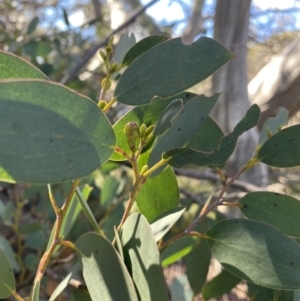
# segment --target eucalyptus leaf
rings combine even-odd
[[[122,260],[124,261],[124,256],[123,249],[120,236],[118,231],[117,230],[116,226],[114,226],[115,239],[116,243],[115,247],[119,254]]]
[[[290,196],[282,194],[270,192],[253,192],[247,194],[239,200],[240,208],[244,215],[250,219],[261,221],[276,227],[281,231],[290,236],[300,237],[299,217],[300,215],[300,201]]]
[[[274,301],[273,298],[273,290],[268,288],[262,287],[254,284],[250,282],[247,283],[248,289],[248,295],[251,299],[249,300],[258,301]]]
[[[0,80],[9,79],[26,78],[30,78],[35,79],[33,78],[47,80],[47,77],[39,70],[34,66],[23,59],[14,55],[14,54],[10,53],[0,50]]]
[[[159,44],[138,57],[124,72],[119,81],[113,94],[119,102],[130,105],[142,105],[150,102],[153,97],[158,95],[164,98],[175,95],[200,82],[211,75],[223,65],[235,57],[217,41],[206,37],[202,37],[190,45],[184,45],[179,37]]]
[[[193,297],[193,293],[189,285],[189,283],[186,275],[182,275],[174,279],[171,285],[170,289],[172,300],[173,301],[191,301]]]
[[[10,263],[10,264],[13,268],[16,273],[20,272],[20,267],[15,257],[15,254],[10,244],[6,238],[4,236],[0,235],[0,250],[2,250],[6,255]]]
[[[89,174],[107,161],[113,152],[112,148],[115,144],[115,135],[107,118],[94,102],[87,98],[82,96],[63,86],[46,81],[28,80],[17,80],[0,82],[0,138],[2,145],[0,152],[0,180],[13,182],[17,181],[42,184],[64,182],[80,178]]]
[[[121,65],[124,58],[126,54],[136,43],[136,39],[133,33],[129,34],[125,33],[121,38],[116,48],[115,53],[113,60],[113,62],[119,63],[117,64],[120,65]]]
[[[273,135],[270,139],[265,142],[259,150],[257,157],[260,161],[268,165],[276,167],[291,167],[300,165],[300,155],[299,157],[300,149],[300,124],[291,126],[284,129]]]
[[[160,263],[159,253],[156,244],[152,231],[145,217],[138,213],[133,213],[128,217],[121,230],[121,240],[123,248],[125,263],[131,275],[138,293],[140,301],[150,301],[154,300],[167,301],[168,298],[163,273]]]
[[[295,290],[300,289],[300,248],[299,244],[275,228],[265,223],[250,220],[240,219],[232,219],[219,222],[209,229],[206,234],[208,243],[212,253],[221,264],[230,272],[238,277],[258,285],[275,289],[280,289]]]
[[[232,133],[226,136],[221,139],[219,147],[213,152],[207,153],[188,148],[180,148],[174,149],[167,151],[163,154],[163,158],[172,166],[177,168],[181,168],[188,164],[193,164],[199,166],[207,166],[211,168],[217,169],[222,169],[232,153],[233,153],[236,143],[240,135],[257,125],[260,117],[260,110],[258,106],[254,103],[247,112],[244,118],[237,124]]]
[[[76,250],[83,266],[83,276],[91,297],[92,301],[113,301],[117,300],[132,301],[138,301],[134,285],[124,264],[112,245],[103,237],[95,233],[88,233],[81,236],[76,243]]]
[[[39,22],[39,16],[38,18],[37,16],[33,18],[30,22],[27,29],[27,35],[31,35],[36,29],[37,26]]]
[[[126,65],[127,66],[131,64],[136,58],[153,47],[169,39],[165,36],[161,36],[155,35],[154,36],[150,36],[143,39],[135,44],[126,54],[123,60],[122,65]]]
[[[8,259],[3,251],[0,248],[0,264],[1,268],[0,279],[0,297],[1,299],[5,299],[9,297],[16,288],[15,285],[15,280],[13,270]]]

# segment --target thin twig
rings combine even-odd
[[[108,41],[110,37],[111,36],[119,32],[127,27],[132,23],[134,22],[137,17],[144,13],[146,9],[147,9],[158,1],[159,0],[153,0],[143,7],[139,8],[133,12],[133,14],[122,24],[117,28],[116,29],[111,31],[104,39],[93,46],[88,50],[79,62],[70,72],[70,73],[65,76],[61,81],[62,84],[65,84],[73,80],[81,70],[88,62],[98,50],[99,49],[107,45]]]

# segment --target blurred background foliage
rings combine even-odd
[[[102,60],[98,54],[98,50],[105,46],[110,35],[115,32],[115,46],[125,33],[134,33],[137,40],[153,34],[165,35],[171,37],[182,36],[185,43],[190,43],[201,35],[214,36],[215,16],[217,1],[207,0],[159,0],[148,2],[149,10],[143,11],[147,1],[131,0],[1,0],[0,5],[0,48],[22,57],[44,72],[52,81],[59,82],[97,101],[100,93],[100,84],[105,75],[105,68]],[[0,182],[0,248],[6,250],[13,265],[18,281],[18,290],[27,293],[33,278],[40,257],[47,244],[48,239],[55,216],[48,200],[47,187],[22,184],[14,185]],[[282,52],[300,39],[300,1],[284,1],[291,4],[277,7],[272,1],[267,1],[271,6],[258,5],[259,1],[253,1],[250,6],[249,25],[247,40],[248,81],[254,80],[265,66],[287,55],[297,55],[299,49],[295,45],[293,52]],[[88,203],[97,220],[111,240],[113,236],[113,225],[118,224],[123,213],[125,201],[131,188],[131,169],[125,164],[109,162],[82,182],[93,188],[88,195]],[[169,235],[173,235],[185,229],[209,195],[218,177],[206,170],[193,170],[189,172],[176,171],[181,195],[181,204],[188,209]],[[267,113],[267,117],[275,115],[279,107],[285,106],[285,98],[292,95],[297,105],[286,106],[290,114],[290,123],[299,122],[300,93],[296,94],[290,87],[299,86],[300,76],[300,65],[294,64],[286,72],[292,71],[297,74],[291,79],[285,78],[288,83],[284,91],[280,91],[280,85],[265,97],[264,103],[276,104]],[[44,297],[46,301],[62,278],[72,267],[75,256],[69,249],[61,248],[53,259],[42,286]],[[268,170],[267,189],[290,194],[299,198],[300,190],[300,178],[298,168],[282,170],[278,169]],[[71,280],[67,291],[56,300],[89,300],[89,296],[80,276]],[[85,231],[92,229],[78,208],[77,218],[70,221],[68,238],[74,241]],[[254,187],[243,181],[234,187],[232,193],[227,195],[228,200],[236,200],[246,191],[254,191],[259,189],[257,182],[261,182],[261,178],[257,178]],[[57,203],[62,203],[70,188],[70,184],[57,184],[52,187]],[[210,94],[213,84],[212,78],[193,88],[193,92]],[[112,123],[126,111],[124,106],[116,106],[109,115]],[[250,102],[263,98],[258,86],[249,92]],[[245,294],[240,296],[237,291],[230,296],[230,300],[245,300]],[[275,65],[272,75],[282,73],[283,67]],[[222,212],[209,218],[214,222],[223,218]],[[170,285],[176,271],[170,277],[166,269],[166,276]],[[228,11],[235,0],[226,0]],[[274,80],[273,85],[279,84]]]

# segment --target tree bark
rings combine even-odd
[[[248,29],[249,23],[251,0],[218,0],[216,7],[214,31],[214,38],[237,55],[237,59],[231,62],[224,67],[213,76],[213,88],[214,92],[222,92],[219,100],[213,112],[213,116],[220,124],[226,134],[232,131],[235,126],[244,116],[250,105],[247,89],[248,82],[247,75],[247,62],[246,58],[247,54]],[[241,136],[237,143],[237,147],[226,168],[231,176],[237,172],[247,161],[252,155],[257,144],[259,134],[256,129],[252,129]],[[244,179],[258,185],[267,185],[267,169],[265,165],[260,164],[243,175]]]

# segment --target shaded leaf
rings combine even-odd
[[[300,165],[300,155],[299,157],[300,149],[300,125],[293,125],[295,126],[288,127],[280,131],[274,135],[268,140],[263,144],[258,153],[257,158],[262,162],[268,165],[278,167],[291,167]]]
[[[126,65],[127,66],[131,64],[136,58],[153,47],[169,39],[165,36],[161,36],[155,35],[154,36],[150,36],[143,39],[135,44],[126,54],[123,60],[122,65]]]
[[[170,288],[171,295],[172,301],[191,301],[193,296],[193,293],[189,285],[189,283],[186,275],[182,275],[174,279]]]
[[[7,79],[22,78],[26,78],[47,79],[46,75],[45,75],[39,70],[36,67],[22,59],[23,58],[18,57],[13,54],[0,50],[0,80]]]
[[[285,125],[288,119],[289,112],[284,108],[282,108],[284,107],[280,108],[276,117],[272,118],[272,117],[267,119],[262,128],[260,136],[259,143],[261,145],[266,142],[269,138],[269,136],[274,134],[284,125]]]
[[[113,201],[116,196],[117,191],[119,186],[119,183],[116,178],[110,176],[106,176],[104,179],[104,181],[101,188],[101,197],[100,195],[101,205],[105,207],[106,207]]]
[[[155,238],[156,242],[160,240],[171,228],[183,214],[186,208],[178,207],[170,210],[164,213],[160,216],[153,222],[150,225]]]
[[[200,82],[209,76],[234,57],[227,49],[217,42],[209,38],[202,37],[190,45],[184,45],[179,37],[159,44],[140,56],[125,70],[118,83],[114,92],[114,95],[119,102],[130,105],[140,105],[149,103],[154,96],[160,96],[164,98],[175,95]]]
[[[180,99],[175,99],[168,105],[159,117],[153,130],[153,135],[156,137],[163,134],[164,133],[175,123],[178,118],[180,113],[182,112],[183,106],[183,101]]]
[[[37,16],[33,18],[30,22],[27,28],[27,35],[31,35],[36,29],[37,26],[39,22],[39,16],[38,18]]]
[[[205,240],[201,240],[199,244],[194,247],[194,248],[184,259],[186,266],[186,273],[191,287],[195,295],[200,293],[204,284],[206,280],[209,268],[210,263],[211,255],[207,242]]]
[[[0,297],[1,299],[5,299],[9,297],[15,289],[15,280],[13,270],[8,259],[3,251],[0,248],[0,264],[1,268],[0,279]]]
[[[168,167],[157,176],[152,178],[148,178],[141,188],[138,194],[136,199],[136,203],[140,212],[146,217],[149,222],[153,221],[156,218],[163,213],[169,210],[178,206],[179,200],[179,191],[176,177],[173,170],[169,167]],[[141,155],[138,162],[140,170],[142,166],[146,165],[149,157],[149,152],[148,152]]]
[[[202,297],[203,295],[204,300],[208,300],[214,298],[220,297],[224,294],[229,293],[240,281],[241,283],[241,279],[232,274],[226,270],[223,270],[220,274],[215,277],[210,281],[204,285],[202,292]]]
[[[267,224],[250,220],[236,219],[220,221],[206,232],[208,243],[212,253],[225,268],[236,276],[261,286],[277,289],[286,289],[293,290],[300,289],[300,248],[299,244],[275,228]]]
[[[116,226],[114,226],[114,231],[116,244],[115,247],[119,254],[122,260],[124,261],[124,256],[123,249],[120,236],[119,237],[119,232],[117,230]]]
[[[29,42],[24,44],[22,48],[23,52],[28,55],[32,57],[40,56],[42,57],[46,57],[52,50],[51,46],[47,43],[42,41],[29,41]]]
[[[0,82],[0,140],[2,144],[0,152],[0,179],[7,181],[13,181],[36,183],[55,183],[68,181],[86,176],[108,160],[112,153],[112,147],[115,143],[114,133],[107,118],[91,100],[78,94],[67,88],[50,82],[31,80],[23,81],[19,80],[10,82]]]
[[[190,236],[186,236],[176,241],[170,245],[165,249],[163,251],[161,254],[161,258],[162,266],[165,267],[177,261],[185,256],[190,253],[197,244],[199,241],[199,239]]]
[[[106,301],[124,300],[125,301],[138,301],[134,286],[125,266],[117,253],[111,244],[103,237],[95,233],[88,233],[81,236],[76,243],[76,250],[83,266],[83,276],[92,300],[97,301],[101,300]]]
[[[208,153],[197,151],[193,149],[185,148],[179,148],[168,151],[163,154],[163,158],[167,160],[170,165],[177,168],[181,168],[188,164],[193,164],[199,166],[208,166],[215,169],[217,168],[222,169],[234,150],[237,140],[244,132],[254,127],[258,122],[260,115],[260,108],[255,104],[250,107],[245,116],[237,125],[234,129],[232,133],[222,138],[219,146],[214,152]]]
[[[208,115],[214,106],[220,94],[214,94],[213,96],[208,98],[203,95],[197,96],[191,100],[187,102],[182,110],[180,115],[177,120],[174,124],[165,134],[158,137],[155,141],[153,145],[148,164],[151,167],[159,161],[160,161],[163,153],[177,147],[182,147],[190,141],[198,130],[200,129]],[[157,175],[159,171],[156,171],[153,175]],[[195,119],[195,113],[198,116]]]
[[[165,282],[162,269],[160,262],[159,254],[153,234],[151,229],[145,218],[141,214],[133,213],[128,217],[121,230],[121,240],[123,248],[125,263],[131,275],[141,301],[161,300],[160,301],[168,300]]]
[[[115,53],[113,60],[113,62],[119,63],[117,64],[120,65],[121,65],[124,58],[126,54],[136,43],[136,39],[133,33],[130,34],[130,35],[126,33],[121,38],[116,48]]]
[[[70,25],[68,15],[66,10],[64,8],[62,9],[63,11],[63,15],[64,21],[68,28]]]
[[[300,213],[300,201],[290,196],[282,194],[270,192],[252,192],[254,193],[249,193],[239,200],[240,208],[244,215],[250,219],[261,221],[274,226],[289,236],[300,237],[299,219]]]
[[[2,250],[6,255],[10,263],[10,264],[13,268],[16,273],[20,272],[20,267],[15,257],[15,254],[10,244],[6,238],[4,236],[0,235],[0,250]]]
[[[273,301],[273,290],[268,288],[262,287],[254,284],[250,282],[247,283],[248,289],[248,295],[251,299],[249,300],[254,301]]]
[[[140,125],[144,123],[148,126],[155,124],[158,118],[165,108],[175,99],[182,99],[184,103],[185,103],[196,95],[189,92],[184,92],[180,94],[166,99],[161,99],[160,97],[156,97],[152,100],[150,104],[139,106],[134,108],[126,114],[114,124],[113,128],[115,132],[117,140],[117,146],[129,153],[130,152],[124,131],[124,126],[129,122],[135,122]],[[110,160],[126,160],[122,156],[117,153],[114,153]]]

